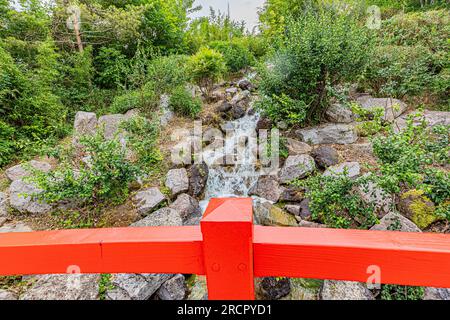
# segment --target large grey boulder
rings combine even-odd
[[[133,199],[138,212],[141,216],[145,216],[157,208],[165,199],[165,197],[156,186],[139,192],[136,195]]]
[[[48,275],[38,276],[36,282],[19,298],[22,300],[96,300],[98,297],[100,276],[93,274],[59,274],[55,275]]]
[[[298,155],[296,156],[289,156],[279,174],[279,176],[281,183],[287,183],[292,181],[296,179],[301,179],[307,176],[315,170],[315,164],[314,160],[311,156],[307,155]]]
[[[435,288],[427,287],[429,288],[425,288],[425,294],[423,300],[450,300],[450,289],[444,288]]]
[[[173,197],[174,197],[181,193],[187,192],[189,189],[189,179],[187,171],[184,167],[180,169],[173,169],[168,172],[166,177],[166,181],[165,185],[169,188]]]
[[[374,296],[370,291],[365,284],[357,282],[343,281],[325,280],[321,289],[320,296],[322,300],[374,300]]]
[[[52,206],[48,204],[44,201],[37,199],[35,195],[41,194],[44,191],[37,187],[32,183],[25,182],[21,180],[13,181],[10,187],[10,206],[14,209],[22,213],[26,213],[37,214],[50,212],[52,210]]]
[[[106,294],[106,298],[109,300],[148,300],[161,286],[165,282],[170,279],[174,275],[164,274],[116,274],[111,277],[111,282],[113,289],[109,289]]]
[[[24,223],[20,222],[18,223],[9,223],[4,225],[0,227],[0,233],[8,233],[27,232],[32,232],[33,230],[27,225]]]
[[[0,301],[4,301],[9,300],[9,301],[14,300],[18,300],[18,298],[15,294],[11,292],[6,290],[0,289]]]
[[[50,164],[44,162],[33,160],[29,162],[24,164],[20,164],[12,167],[6,170],[5,173],[6,177],[11,181],[15,181],[31,175],[32,174],[28,168],[27,169],[27,165],[33,169],[38,170],[44,172],[48,172],[52,169]]]
[[[358,191],[362,198],[365,202],[374,204],[378,217],[382,218],[386,214],[392,211],[395,205],[393,197],[387,193],[375,183],[371,181],[368,181],[358,188]]]
[[[99,127],[104,130],[104,136],[106,140],[111,140],[115,138],[116,134],[120,134],[120,128],[121,124],[127,120],[127,116],[120,114],[111,114],[113,115],[109,115],[101,116],[98,121]],[[120,137],[123,138],[123,135]]]
[[[184,276],[180,274],[178,274],[164,283],[156,293],[159,299],[164,300],[182,300],[186,297],[187,289]]]
[[[426,110],[423,114],[423,119],[427,122],[429,127],[433,127],[439,125],[450,125],[450,112],[440,111],[432,111]],[[407,115],[403,115],[396,120],[393,126],[394,132],[398,132],[405,129],[407,126]],[[419,125],[421,120],[416,120],[414,125]]]
[[[163,208],[150,214],[143,219],[138,221],[131,225],[133,227],[140,227],[161,226],[181,226],[183,223],[182,219],[180,215],[176,210],[169,208]]]
[[[365,95],[358,98],[357,102],[361,107],[367,111],[372,112],[378,108],[384,108],[384,120],[391,122],[403,114],[407,110],[407,105],[403,102],[397,99],[389,98],[374,98],[368,95]]]
[[[278,178],[274,176],[260,176],[255,184],[250,189],[248,194],[251,196],[254,195],[268,200],[274,202],[278,202],[282,191],[279,185]]]
[[[354,121],[354,117],[353,113],[350,108],[347,107],[337,103],[333,104],[327,109],[326,114],[327,119],[331,122],[336,123],[350,123]]]
[[[74,126],[74,130],[76,135],[94,135],[96,132],[98,124],[97,117],[95,113],[93,113],[80,111],[76,113],[75,117]]]
[[[307,143],[299,141],[295,139],[290,138],[286,138],[286,146],[291,156],[296,155],[307,154],[311,152],[312,148]]]
[[[188,171],[189,181],[189,194],[194,197],[199,197],[203,194],[207,184],[209,174],[209,170],[207,165],[204,161],[200,164],[194,164],[190,167]]]
[[[305,142],[310,143],[314,145],[323,144],[351,144],[357,141],[358,137],[354,125],[346,124],[327,124],[322,126],[305,129],[296,130],[296,134]]]
[[[202,212],[198,201],[192,197],[187,194],[180,194],[177,198],[169,207],[177,212],[181,217],[183,221],[187,221],[193,217],[201,217]]]
[[[331,166],[337,165],[339,162],[339,154],[336,149],[333,148],[328,146],[320,146],[312,152],[312,156],[316,162],[317,165],[322,168],[327,168]]]
[[[355,178],[359,176],[361,172],[361,170],[360,166],[358,162],[345,162],[338,165],[330,167],[325,171],[323,175],[326,176],[331,176],[336,177],[345,173],[346,173],[347,177],[351,178]]]
[[[0,193],[0,217],[6,217],[8,213],[7,210],[7,195],[5,193],[1,192]]]
[[[375,231],[390,231],[411,232],[422,232],[419,227],[411,221],[400,214],[395,212],[391,212],[386,215],[380,220],[379,224],[373,226],[370,230]]]

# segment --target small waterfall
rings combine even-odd
[[[205,193],[205,198],[201,203],[202,208],[205,209],[210,199],[218,197],[244,197],[248,196],[249,189],[256,183],[259,175],[256,165],[257,155],[257,150],[256,126],[259,119],[258,113],[250,115],[246,114],[243,118],[227,123],[226,126],[229,131],[223,143],[223,147],[213,152],[209,150],[203,152],[203,158],[209,167],[209,175]],[[224,159],[224,155],[235,160],[239,160],[237,164],[214,165],[215,160]]]

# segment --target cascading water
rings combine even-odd
[[[211,157],[211,152],[206,152],[203,154],[205,162],[209,165],[209,176],[205,194],[206,199],[218,197],[248,196],[248,192],[250,188],[256,181],[258,177],[258,173],[256,167],[257,153],[256,136],[256,125],[259,118],[258,114],[247,115],[242,118],[228,123],[232,128],[232,132],[231,136],[227,136],[224,142],[224,146],[222,150],[216,150],[216,157]],[[223,158],[225,156],[231,156],[235,159],[238,158],[238,163],[230,166],[224,165],[213,165],[214,161],[219,157]],[[244,140],[248,141],[243,149],[238,151],[238,146]],[[238,154],[239,151],[243,152]]]

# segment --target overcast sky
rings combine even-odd
[[[196,0],[194,6],[198,5],[202,5],[203,8],[202,11],[196,13],[192,16],[200,16],[209,15],[209,8],[210,6],[217,10],[218,9],[223,12],[227,12],[227,7],[229,2],[230,7],[231,17],[234,20],[244,20],[248,29],[252,30],[253,27],[257,25],[258,21],[257,8],[263,6],[264,0]]]

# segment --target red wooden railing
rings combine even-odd
[[[82,273],[177,273],[206,275],[209,299],[237,300],[242,299],[254,299],[254,277],[278,276],[357,281],[366,282],[370,275],[371,265],[380,269],[380,283],[421,286],[450,287],[450,235],[348,230],[292,228],[253,226],[252,199],[240,199],[212,199],[206,211],[200,227],[157,227],[54,231],[23,233],[0,234],[0,275],[41,274],[55,274],[66,273],[69,266],[77,266]]]

